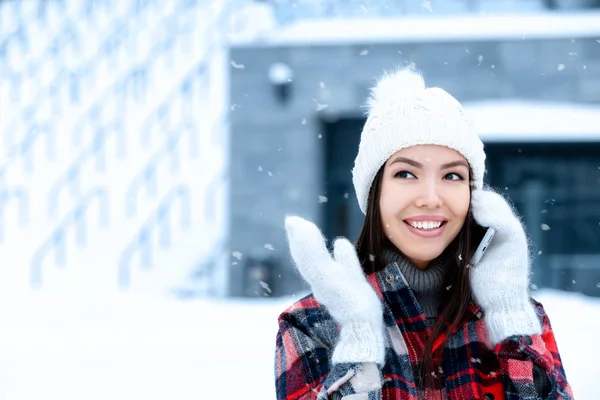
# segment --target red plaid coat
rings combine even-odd
[[[339,327],[323,306],[310,295],[298,301],[280,315],[276,340],[275,371],[277,400],[338,399],[358,400],[393,399],[417,400],[419,395],[415,378],[423,361],[424,347],[431,329],[412,291],[403,278],[398,266],[394,263],[367,278],[384,304],[384,320],[387,328],[385,365],[381,369],[372,364],[331,364],[331,355],[339,334]],[[442,389],[426,392],[426,399],[448,399],[452,400],[491,399],[529,400],[550,399],[571,400],[573,396],[565,374],[549,320],[541,304],[532,300],[542,325],[542,335],[510,337],[494,347],[490,345],[481,309],[474,303],[470,304],[468,316],[460,328],[451,335],[444,349],[443,367],[439,370],[443,379]],[[378,387],[364,385],[364,377],[369,374],[373,375]]]

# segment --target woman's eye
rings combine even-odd
[[[396,172],[395,177],[405,179],[411,179],[416,177],[408,171],[401,171],[397,173]]]
[[[457,181],[461,181],[464,180],[463,176],[459,174],[455,173],[450,173],[445,176],[445,179]]]

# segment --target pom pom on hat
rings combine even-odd
[[[361,134],[359,149],[352,172],[355,189],[361,211],[366,214],[369,191],[377,173],[388,158],[401,149],[417,145],[439,145],[451,148],[462,154],[470,164],[473,174],[472,179],[476,188],[482,188],[485,168],[485,156],[483,145],[474,128],[468,120],[460,103],[443,89],[433,87],[427,89],[422,73],[410,67],[398,69],[384,74],[372,89],[367,104],[367,120]]]
[[[402,98],[406,99],[415,96],[426,89],[425,82],[422,75],[418,71],[408,68],[398,69],[392,72],[388,72],[383,75],[375,86],[371,90],[370,96],[367,101],[368,114],[376,107],[383,104],[390,104]]]

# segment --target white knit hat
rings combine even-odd
[[[468,120],[460,103],[445,91],[439,88],[426,88],[422,74],[411,68],[404,68],[384,75],[371,90],[371,95],[368,101],[368,116],[362,132],[359,148],[352,173],[354,185],[360,209],[366,215],[369,192],[374,179],[381,166],[397,151],[412,146],[429,144],[446,146],[462,154],[469,163],[472,170],[475,188],[482,188],[485,168],[485,155],[482,142],[473,127]]]

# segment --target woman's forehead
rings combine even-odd
[[[388,162],[393,160],[398,157],[405,157],[421,163],[437,163],[441,164],[453,161],[463,160],[466,161],[465,157],[457,151],[448,147],[437,145],[417,145],[402,149],[393,154],[388,160]]]

